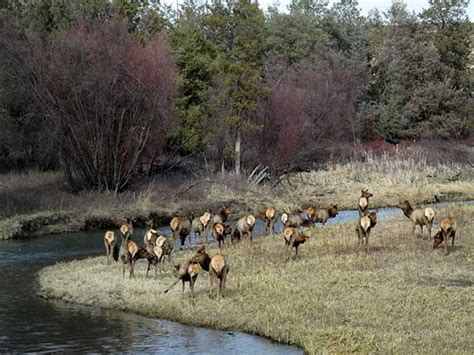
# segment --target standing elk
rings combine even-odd
[[[435,216],[435,212],[431,207],[421,208],[417,208],[413,209],[409,202],[407,200],[403,201],[400,201],[398,207],[403,210],[403,213],[412,221],[413,225],[413,235],[415,238],[416,226],[419,225],[421,230],[421,235],[423,238],[423,226],[427,225],[428,233],[428,239],[432,238],[431,237],[432,224]]]
[[[194,286],[199,273],[199,263],[191,262],[193,261],[189,260],[182,264],[175,265],[175,273],[176,281],[167,289],[163,292],[165,293],[169,292],[169,290],[181,281],[182,283],[182,294],[184,297],[185,282],[189,282],[190,284],[191,298],[194,298]]]
[[[290,227],[295,228],[304,227],[308,227],[313,225],[313,223],[311,220],[302,218],[299,214],[294,214],[290,215],[286,213],[283,213],[280,218],[285,228]]]
[[[222,224],[226,222],[227,222],[228,217],[231,212],[231,209],[228,207],[224,205],[221,211],[217,214],[214,214],[211,218],[211,228],[214,224],[219,223],[221,223]]]
[[[298,248],[300,244],[304,244],[306,240],[310,237],[308,234],[302,233],[296,228],[292,227],[286,227],[284,230],[283,235],[284,237],[286,247],[287,245],[286,260],[287,260],[291,259],[290,258],[293,247],[295,250],[295,259],[298,255]]]
[[[248,215],[239,219],[236,224],[236,230],[238,231],[239,235],[239,241],[241,238],[242,240],[244,235],[248,237],[251,243],[253,240],[253,236],[252,234],[254,225],[255,225],[256,220],[254,216],[252,215]]]
[[[338,211],[337,204],[331,204],[326,208],[316,209],[313,207],[309,207],[307,210],[307,219],[313,223],[322,223],[322,225],[326,225],[325,224],[329,218],[334,218],[338,215]]]
[[[269,234],[273,235],[274,229],[274,225],[276,218],[276,212],[275,208],[271,207],[269,207],[264,211],[260,211],[259,214],[262,220],[264,220],[266,224],[266,233]]]
[[[445,255],[449,255],[448,243],[450,237],[452,241],[452,249],[454,246],[454,242],[456,233],[457,225],[455,220],[451,217],[441,219],[440,225],[441,229],[435,234],[433,242],[433,249],[436,249],[444,240],[445,250]]]
[[[211,218],[211,216],[209,212],[205,212],[202,216],[196,216],[192,215],[192,224],[191,222],[193,232],[195,236],[196,242],[202,243],[201,237],[204,232],[206,232],[205,235],[205,241],[208,242],[208,225]]]
[[[123,271],[123,277],[125,277],[125,273],[126,265],[128,265],[130,269],[130,279],[135,277],[134,274],[134,264],[136,260],[135,256],[138,251],[138,247],[136,243],[130,239],[131,234],[128,226],[129,225],[125,224],[120,227],[120,231],[122,236],[121,245],[119,251],[119,257],[122,263]]]
[[[369,239],[372,228],[377,224],[377,214],[379,210],[378,208],[375,212],[371,212],[367,215],[360,216],[357,224],[356,231],[358,238],[358,245],[360,246],[361,242],[366,245],[366,249],[367,255],[369,252]]]
[[[173,234],[173,238],[176,239],[179,234],[180,242],[180,247],[181,251],[184,248],[185,242],[191,231],[191,221],[187,218],[174,217],[170,222],[170,227]],[[190,247],[191,245],[191,241],[189,241]]]
[[[225,244],[225,240],[227,235],[231,234],[232,230],[231,231],[231,226],[226,224],[216,223],[213,227],[212,236],[215,241],[218,242],[219,248],[221,248],[221,244]]]
[[[358,201],[358,205],[359,217],[366,215],[369,207],[369,198],[373,196],[373,194],[368,192],[368,189],[364,189],[366,190],[361,190],[361,195]]]
[[[226,283],[227,275],[230,269],[229,265],[227,264],[223,254],[217,254],[211,258],[209,269],[210,285],[210,296],[212,296],[212,292],[213,284],[214,280],[218,280],[219,284],[219,288],[218,292],[222,298],[224,295],[225,287]]]
[[[198,263],[201,267],[205,271],[209,272],[210,282],[210,296],[212,296],[213,281],[217,279],[219,282],[219,293],[222,297],[224,296],[225,286],[227,275],[230,269],[224,258],[223,254],[217,254],[211,258],[205,251],[205,247],[203,246],[196,251],[196,253],[191,260],[191,263]]]
[[[119,248],[116,242],[115,233],[112,231],[107,231],[104,236],[104,243],[106,251],[107,264],[110,264],[112,258],[116,261],[118,260],[118,256]]]

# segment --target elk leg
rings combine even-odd
[[[194,298],[194,284],[196,280],[196,278],[194,275],[192,278],[191,276],[190,284],[191,294],[191,298]]]
[[[209,272],[210,285],[209,294],[210,298],[212,296],[213,280],[212,269],[210,269]]]
[[[431,239],[432,222],[428,222],[427,224],[428,236],[428,240]]]
[[[412,233],[414,238],[416,238],[416,224],[417,223],[413,224],[413,229]]]
[[[224,295],[226,286],[227,273],[228,271],[226,268],[224,271],[223,269],[222,281],[223,279],[222,286],[222,297],[226,296]]]
[[[366,238],[366,253],[369,254],[369,241],[370,231],[367,231]]]
[[[182,297],[184,297],[185,287],[185,282],[182,278],[181,282],[182,280]]]
[[[452,249],[454,246],[455,232],[453,231],[451,232],[452,244]]]
[[[448,242],[449,232],[447,233],[446,234],[443,230],[444,237],[445,251],[445,255],[448,255],[449,253],[448,246]]]

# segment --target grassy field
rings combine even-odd
[[[202,213],[207,210],[218,211],[223,203],[232,206],[234,219],[244,213],[255,213],[265,207],[274,206],[280,212],[295,212],[310,205],[325,206],[331,203],[337,203],[340,209],[354,209],[362,188],[368,188],[375,194],[371,201],[371,207],[395,206],[400,198],[408,198],[414,205],[439,201],[474,200],[474,168],[468,164],[453,163],[429,163],[420,156],[404,156],[382,155],[377,157],[367,154],[362,161],[355,161],[342,164],[326,164],[311,172],[294,173],[257,186],[246,181],[245,177],[225,176],[214,176],[201,179],[191,179],[184,177],[162,181],[154,181],[136,187],[130,191],[116,195],[112,193],[94,191],[72,194],[64,188],[60,174],[32,172],[27,174],[0,174],[0,239],[18,238],[26,236],[84,230],[90,228],[111,228],[122,222],[124,216],[132,217],[138,224],[152,218],[166,222],[172,215],[179,214]]]
[[[371,255],[357,248],[353,222],[314,229],[310,240],[300,247],[300,258],[286,262],[283,259],[283,240],[281,235],[259,238],[251,245],[247,242],[225,249],[224,253],[231,267],[228,282],[227,297],[216,299],[208,296],[208,276],[203,272],[198,278],[194,303],[187,297],[182,298],[180,284],[167,295],[161,292],[172,283],[171,266],[167,264],[162,279],[145,278],[145,262],[140,261],[136,270],[137,280],[122,280],[121,265],[105,265],[105,256],[58,264],[44,269],[39,274],[40,293],[57,299],[138,313],[143,315],[169,319],[183,323],[221,329],[233,329],[265,336],[281,342],[298,345],[308,353],[327,352],[437,353],[474,353],[474,266],[474,205],[439,209],[436,224],[442,216],[451,215],[456,216],[459,228],[455,249],[446,257],[441,249],[433,251],[431,241],[411,237],[411,222],[402,215],[379,222],[371,236]],[[188,251],[174,256],[174,262],[183,260],[192,254]],[[218,251],[213,247],[208,251],[212,255]]]

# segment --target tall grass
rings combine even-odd
[[[300,247],[300,258],[287,262],[283,260],[283,238],[279,236],[259,238],[251,246],[248,242],[223,250],[231,268],[228,280],[227,298],[222,299],[208,298],[208,278],[203,272],[197,279],[197,295],[193,303],[186,297],[182,298],[180,285],[165,295],[162,291],[172,283],[171,266],[167,264],[164,277],[157,280],[145,277],[145,263],[139,262],[136,280],[122,279],[120,265],[106,265],[105,256],[59,264],[43,269],[39,275],[40,291],[48,296],[68,301],[134,312],[149,316],[171,319],[184,323],[223,329],[236,329],[269,337],[275,340],[298,345],[310,353],[328,352],[431,353],[473,353],[474,339],[472,335],[474,276],[472,265],[474,246],[474,206],[464,206],[438,211],[437,223],[443,215],[453,214],[458,221],[459,231],[455,249],[446,257],[441,250],[432,250],[430,241],[412,238],[410,221],[401,215],[389,220],[381,220],[374,229],[370,241],[372,247],[369,255],[357,246],[353,223],[314,229],[310,240]],[[190,257],[191,252],[174,256],[176,262]],[[209,251],[211,255],[218,251],[213,247]]]

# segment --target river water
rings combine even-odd
[[[94,307],[75,305],[57,301],[45,300],[36,296],[36,273],[41,268],[61,260],[68,260],[103,253],[102,232],[88,232],[0,242],[0,269],[2,270],[0,280],[0,352],[50,352],[55,351],[94,352],[136,352],[193,353],[220,354],[224,353],[259,354],[263,353],[282,354],[303,353],[300,349],[276,343],[264,338],[237,332],[220,331],[181,325],[175,322],[153,319],[117,311],[105,310]],[[337,217],[329,220],[328,224],[345,222],[357,219],[357,211],[341,211]],[[400,209],[389,208],[379,211],[380,218],[401,214]],[[256,235],[263,233],[264,225],[259,219],[254,230]],[[276,223],[276,230],[282,230],[282,223]],[[168,233],[169,228],[162,228],[161,232]],[[137,231],[136,235],[144,235]],[[466,203],[473,204],[474,200]]]

